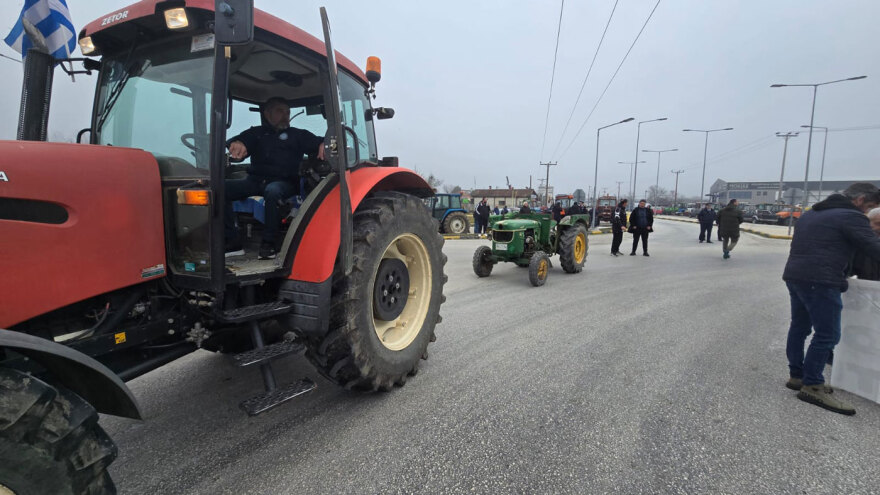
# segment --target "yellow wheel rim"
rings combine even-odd
[[[582,263],[585,257],[586,249],[586,238],[584,233],[578,233],[574,243],[574,258],[575,262],[579,264]]]
[[[538,278],[543,280],[546,277],[548,268],[548,264],[547,260],[542,259],[539,263],[537,272]]]
[[[381,259],[395,258],[401,260],[407,267],[410,281],[410,285],[406,303],[403,310],[397,318],[391,321],[380,320],[373,316],[374,329],[379,340],[386,348],[395,351],[403,350],[409,346],[420,332],[426,318],[431,299],[431,288],[432,274],[429,253],[421,239],[414,235],[406,233],[397,237],[388,245]],[[372,294],[376,276],[374,271],[371,285],[368,293]],[[370,297],[370,314],[374,316],[372,299]]]
[[[13,491],[5,486],[1,483],[0,484],[0,495],[17,495]]]

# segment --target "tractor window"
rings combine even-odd
[[[449,196],[439,196],[438,198],[438,202],[436,207],[444,210],[449,209]]]
[[[451,199],[450,203],[450,207],[454,209],[460,209],[462,208],[461,201],[461,197],[459,196],[452,196]],[[503,205],[503,201],[501,204]]]
[[[152,153],[164,164],[163,175],[189,176],[206,176],[209,168],[209,140],[206,108],[210,108],[210,93],[213,63],[210,51],[191,53],[187,45],[155,47],[136,51],[130,56],[104,57],[95,122],[95,136],[98,144],[138,148]]]
[[[351,138],[350,132],[346,132],[347,160],[347,165],[351,167],[357,164],[355,159],[359,156],[360,162],[378,163],[378,157],[376,149],[372,113],[369,99],[366,95],[364,86],[346,73],[339,71],[339,86],[342,103],[342,112],[343,124],[355,133],[357,140],[357,154],[354,148],[354,143],[348,143]]]

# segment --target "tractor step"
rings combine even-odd
[[[301,380],[262,394],[246,400],[240,403],[240,407],[250,416],[254,416],[268,410],[294,398],[305,394],[315,389],[317,385],[307,377]]]
[[[280,301],[266,303],[249,306],[245,306],[220,312],[215,315],[221,322],[226,323],[237,324],[269,318],[285,314],[291,311],[293,307],[291,303]]]
[[[240,367],[263,363],[275,358],[281,357],[286,355],[299,353],[306,349],[304,345],[295,341],[283,340],[283,341],[263,347],[250,350],[233,356],[234,364]]]

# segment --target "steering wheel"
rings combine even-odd
[[[199,151],[195,144],[195,140],[196,136],[195,133],[185,133],[180,136],[181,143],[186,147],[194,151]],[[192,143],[191,143],[187,140],[192,140]]]

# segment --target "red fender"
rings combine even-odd
[[[297,250],[289,278],[302,281],[317,283],[326,281],[332,274],[340,243],[340,189],[338,184],[324,199],[318,209],[305,228],[305,232]],[[397,190],[423,192],[427,196],[433,194],[431,187],[422,177],[410,170],[396,167],[365,167],[352,172],[346,172],[352,209],[353,213],[366,195],[372,191]]]

